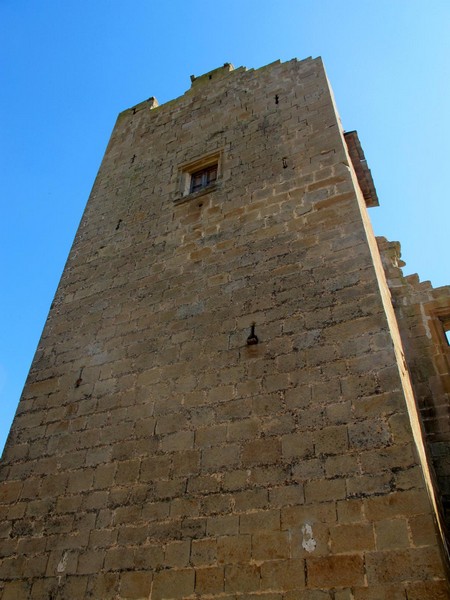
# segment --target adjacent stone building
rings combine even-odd
[[[37,599],[360,600],[440,600],[448,598],[444,517],[449,497],[448,432],[449,350],[444,331],[450,327],[450,288],[435,289],[401,273],[398,246],[379,239],[380,254],[365,209],[378,201],[356,132],[344,135],[320,58],[271,64],[255,71],[227,65],[192,80],[191,88],[181,97],[159,107],[154,97],[119,115],[49,315],[2,459],[0,493],[0,596],[5,600]]]

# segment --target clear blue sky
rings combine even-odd
[[[197,0],[156,2],[148,0],[0,0],[0,69],[1,183],[2,211],[0,244],[2,293],[0,299],[0,450],[8,432],[55,290],[117,114],[152,95],[163,103],[183,93],[190,86],[189,74],[199,75],[230,61],[236,66],[259,67],[275,60],[323,56],[345,130],[357,129],[376,184],[381,206],[370,210],[376,233],[402,242],[405,273],[418,272],[422,280],[430,279],[435,286],[449,284],[448,248],[449,196],[447,185],[450,160],[450,2],[446,0],[231,0],[218,3]]]

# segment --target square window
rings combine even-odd
[[[215,153],[208,155],[189,163],[179,166],[180,181],[179,196],[175,198],[175,202],[183,202],[189,199],[191,194],[207,193],[215,189],[221,177],[221,151],[216,151]]]
[[[207,167],[202,169],[191,174],[190,192],[192,193],[200,190],[207,187],[213,183],[217,180],[218,165],[216,164]]]

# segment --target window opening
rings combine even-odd
[[[179,178],[179,191],[175,201],[177,203],[183,202],[192,196],[196,198],[198,195],[207,194],[213,191],[220,183],[222,175],[222,151],[218,150],[213,153],[202,157],[194,161],[178,166]]]
[[[200,190],[205,188],[214,183],[217,179],[218,165],[214,164],[202,169],[195,172],[191,174],[190,192],[192,193]]]
[[[448,346],[450,346],[450,314],[444,313],[439,316],[439,318],[444,336],[444,338]]]

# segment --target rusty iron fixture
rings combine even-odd
[[[255,333],[255,323],[252,323],[251,327],[251,331],[250,334],[247,339],[247,345],[253,345],[258,344],[259,340]]]
[[[80,371],[79,376],[75,384],[75,388],[78,388],[81,384],[83,380],[82,379],[82,374],[84,367],[81,367]]]

